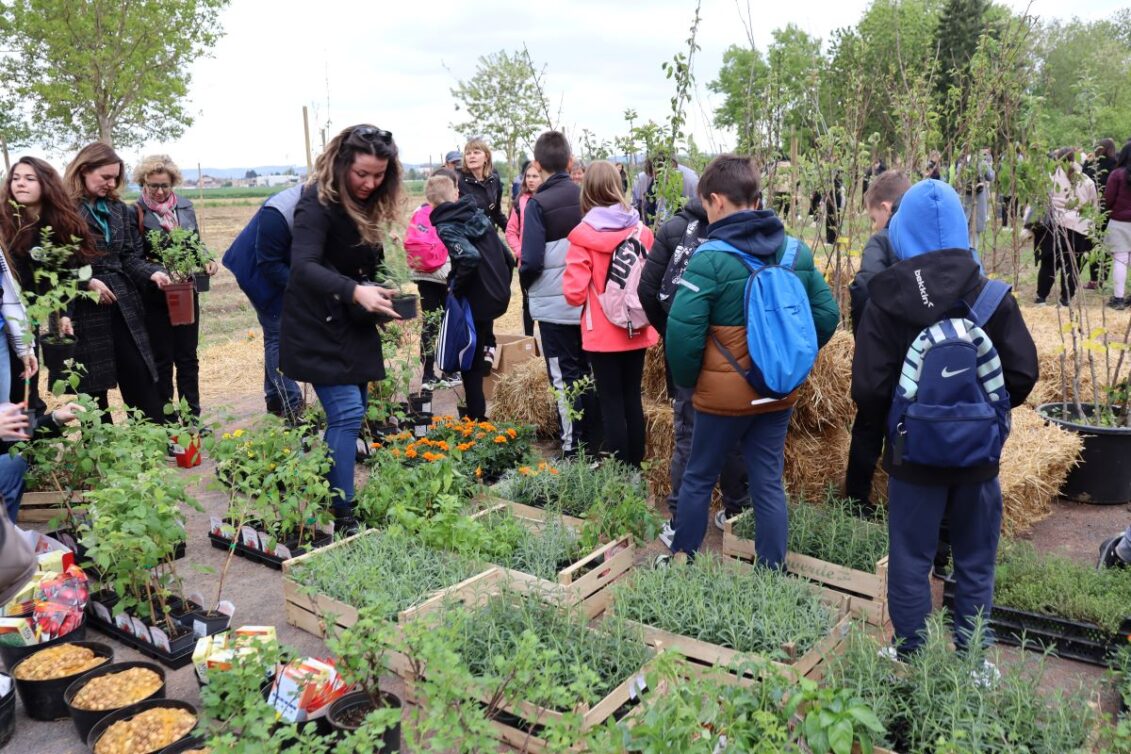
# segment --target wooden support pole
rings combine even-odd
[[[305,145],[305,152],[307,168],[307,173],[308,179],[313,171],[313,165],[311,148],[308,107],[303,105],[303,117]]]

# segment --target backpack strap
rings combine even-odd
[[[978,327],[983,327],[996,310],[1003,300],[1011,291],[1011,286],[999,280],[989,279],[979,294],[975,302],[970,308],[972,320]]]
[[[800,244],[799,240],[791,236],[787,236],[784,245],[784,250],[780,264],[780,266],[793,270],[795,266]]]
[[[140,202],[134,204],[137,216],[138,230],[139,234],[144,241],[145,236],[144,223],[144,210],[142,207]]]

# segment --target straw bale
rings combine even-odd
[[[1006,533],[1013,534],[1027,529],[1051,514],[1053,501],[1057,498],[1070,470],[1078,464],[1083,445],[1080,436],[1047,423],[1030,407],[1020,407],[1012,411],[1012,430],[1003,452],[999,476],[1004,504],[1003,529]]]
[[[546,439],[556,438],[559,432],[558,415],[553,395],[549,388],[549,382],[543,361],[539,359],[529,359],[512,370],[500,375],[494,390],[491,409],[492,416],[501,420],[534,426],[539,437]]]
[[[783,476],[787,495],[815,500],[823,498],[827,487],[831,485],[839,491],[843,492],[843,482],[851,436],[849,431],[843,427],[833,427],[820,432],[807,432],[792,427],[786,438]]]
[[[662,340],[647,350],[646,355],[641,388],[644,398],[659,401],[668,400],[664,344]]]
[[[845,427],[851,423],[856,411],[850,395],[852,361],[854,352],[854,340],[850,332],[839,328],[831,340],[820,350],[812,371],[800,389],[797,403],[791,420],[794,430],[803,430],[812,433],[828,428]]]
[[[672,406],[666,401],[644,399],[644,408],[646,437],[645,460],[648,464],[647,477],[650,492],[655,500],[664,498],[671,492],[670,477],[671,460],[674,449],[674,430]]]

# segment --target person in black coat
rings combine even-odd
[[[395,291],[375,285],[385,255],[378,228],[383,223],[398,221],[402,171],[392,133],[366,124],[349,127],[333,138],[316,161],[314,173],[295,210],[290,274],[284,296],[280,336],[280,367],[293,380],[311,382],[327,417],[326,443],[334,463],[327,477],[334,492],[332,504],[337,530],[348,535],[358,530],[354,514],[354,470],[357,439],[365,411],[366,384],[386,377],[378,324],[397,317],[390,301]]]
[[[493,167],[491,149],[483,139],[471,139],[465,147],[462,164],[458,172],[459,181],[457,187],[460,197],[469,196],[499,230],[505,231],[507,219],[502,210],[502,184],[499,174]]]
[[[162,289],[172,282],[160,265],[145,261],[135,213],[117,197],[125,180],[124,163],[111,147],[97,141],[83,148],[69,165],[64,180],[86,223],[98,254],[92,261],[93,276],[88,283],[88,290],[98,293],[98,300],[80,299],[75,303],[73,326],[76,338],[75,360],[85,368],[78,389],[93,396],[103,410],[108,407],[107,392],[117,384],[127,406],[141,411],[151,422],[164,423],[165,417],[157,386],[157,373],[145,324],[145,314],[139,288],[152,282]]]

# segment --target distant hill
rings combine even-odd
[[[214,167],[203,168],[203,173],[216,179],[227,180],[242,179],[249,170],[253,170],[257,175],[262,176],[276,174],[283,174],[292,169],[300,176],[306,175],[306,165],[270,165],[268,166],[213,168]],[[197,179],[196,167],[184,170],[186,182],[191,182]],[[405,169],[427,167],[424,165],[402,163]]]

